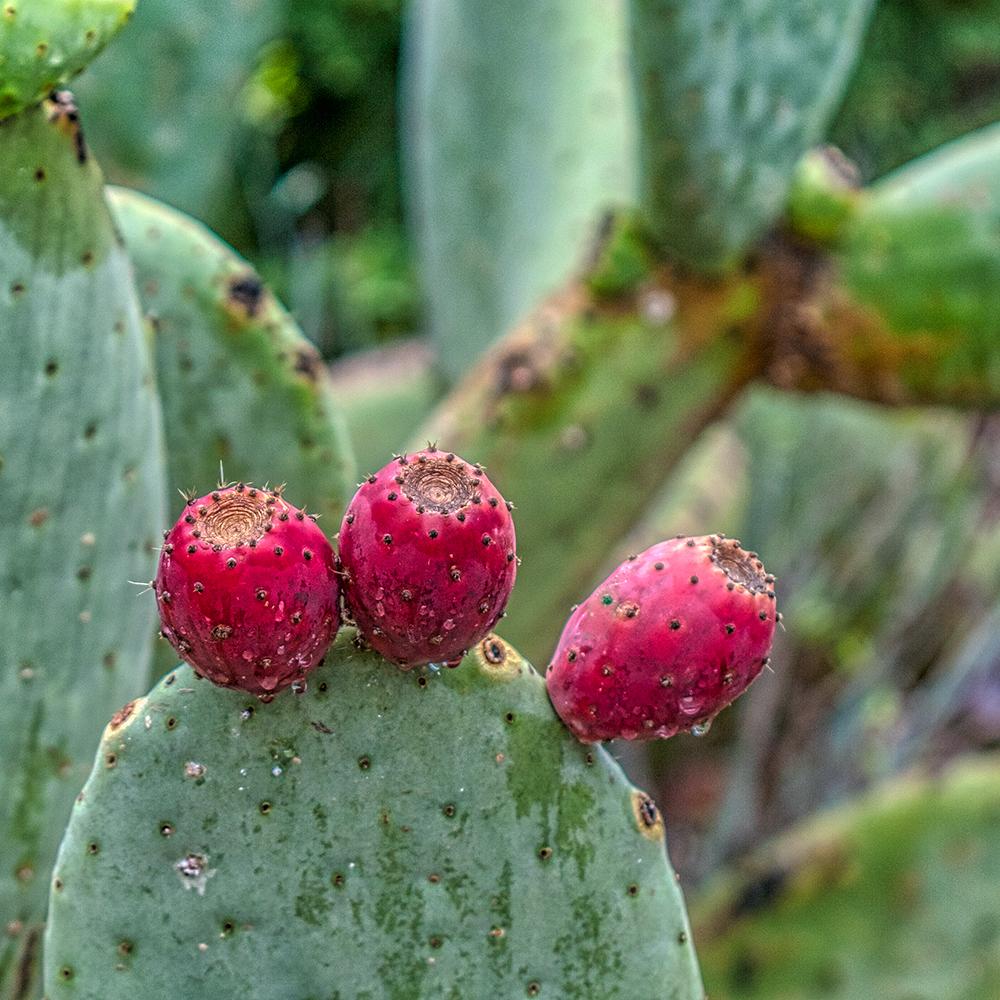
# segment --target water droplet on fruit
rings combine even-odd
[[[627,740],[633,740],[637,738],[639,734],[639,731],[635,729],[627,729],[623,728],[621,732],[620,737]]]
[[[703,736],[707,734],[711,727],[711,720],[706,720],[692,726],[690,732],[695,736]]]
[[[385,617],[385,610],[384,605],[380,599],[376,604],[376,608],[377,614],[381,617]]]
[[[278,685],[278,677],[272,674],[260,677],[259,680],[260,686],[266,691],[272,691]]]
[[[702,700],[694,695],[686,695],[679,698],[678,707],[682,713],[689,716],[698,714],[702,708]]]
[[[451,619],[446,619],[442,624],[442,628],[446,631],[452,631],[455,627],[455,622]]]

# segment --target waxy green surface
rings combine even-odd
[[[346,631],[301,694],[284,691],[270,704],[196,680],[187,665],[177,668],[108,728],[68,828],[55,875],[46,954],[48,997],[249,998],[355,997],[370,1000],[477,997],[621,998],[631,1000],[702,1000],[703,995],[680,891],[667,859],[658,813],[602,749],[579,744],[553,714],[541,678],[513,649],[491,636],[456,668],[400,670],[373,653],[357,651]]]
[[[78,97],[90,116],[94,147],[99,149],[108,174],[210,223],[226,215],[226,203],[235,185],[244,184],[259,198],[273,182],[265,139],[254,152],[246,134],[251,123],[271,136],[274,97],[267,88],[266,66],[284,43],[268,43],[282,31],[284,4],[266,0],[140,0],[128,29],[80,80]],[[248,85],[248,79],[256,70],[264,79]]]
[[[0,123],[0,372],[0,743],[5,775],[0,805],[0,928],[0,999],[39,996],[39,949],[52,863],[75,795],[89,770],[94,747],[107,714],[144,687],[156,612],[132,582],[152,579],[164,513],[159,411],[130,265],[120,245],[103,199],[101,173],[86,152],[72,105],[47,102]]]
[[[946,145],[887,176],[867,190],[854,220],[847,228],[840,260],[843,284],[876,321],[875,337],[884,340],[886,353],[898,352],[902,358],[898,380],[911,397],[930,401],[994,407],[1000,392],[1000,250],[996,236],[1000,215],[1000,126],[990,126]]]
[[[204,495],[219,481],[221,463],[226,479],[276,487],[287,482],[289,501],[323,517],[322,526],[332,536],[356,487],[352,450],[335,399],[331,379],[322,359],[246,260],[197,221],[157,201],[127,189],[111,187],[108,196],[134,266],[141,303],[154,331],[157,381],[163,408],[172,516],[179,516],[183,503],[181,489]]]
[[[667,256],[701,271],[718,274],[733,265],[779,216],[798,158],[821,138],[845,88],[873,6],[873,0],[806,0],[792,4],[764,4],[738,0],[630,0],[633,72],[638,109],[642,204]]]
[[[962,760],[935,776],[904,775],[858,800],[812,817],[717,876],[691,909],[709,993],[714,1000],[769,1000],[776,997],[830,1000],[993,1000],[1000,990],[999,911],[995,879],[1000,862],[1000,763],[992,755]]]
[[[442,370],[452,381],[467,371],[490,342],[519,320],[540,298],[562,285],[581,264],[607,210],[634,201],[636,182],[634,120],[628,77],[627,35],[623,0],[418,0],[410,5],[405,41],[406,71],[402,92],[409,203],[425,292],[428,321]]]
[[[8,0],[0,10],[0,120],[40,102],[82,70],[131,17],[136,0]]]

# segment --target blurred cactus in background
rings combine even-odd
[[[1000,727],[1000,424],[1000,41],[997,0],[755,3],[745,0],[540,0],[500,7],[481,0],[145,0],[12,0],[0,12],[0,528],[0,739],[6,763],[0,819],[0,998],[241,995],[406,998],[473,996],[986,1000],[1000,989],[1000,915],[995,884]],[[431,442],[480,463],[515,506],[519,569],[506,620],[454,670],[400,672],[343,633],[304,693],[283,692],[268,706],[207,685],[156,639],[151,580],[162,531],[218,478],[279,486],[333,538],[359,477]],[[700,738],[585,748],[555,718],[539,679],[569,612],[618,562],[666,537],[723,531],[763,554],[784,614],[768,672]]]

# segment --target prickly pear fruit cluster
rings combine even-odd
[[[250,692],[269,702],[278,691],[303,680],[329,649],[339,627],[339,588],[332,547],[311,517],[287,503],[279,493],[238,484],[189,501],[180,519],[166,535],[154,586],[164,635],[195,671],[220,686]]]
[[[432,448],[409,456],[400,456],[362,484],[349,506],[339,536],[339,559],[343,575],[344,604],[364,640],[388,659],[404,667],[430,663],[456,664],[474,644],[484,638],[502,615],[514,583],[517,561],[510,507],[478,466]]]
[[[616,738],[647,739],[670,736],[681,730],[704,732],[714,716],[747,688],[767,662],[777,618],[773,576],[768,575],[755,553],[743,551],[739,542],[714,535],[662,542],[623,563],[570,615],[546,675],[549,694],[557,713],[584,743]]]

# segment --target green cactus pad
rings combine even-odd
[[[75,109],[63,96],[0,123],[0,337],[3,361],[0,377],[0,647],[0,756],[4,763],[3,794],[0,798],[0,928],[0,999],[39,996],[36,965],[52,864],[74,798],[89,769],[102,718],[144,687],[156,612],[132,582],[152,579],[163,516],[163,475],[157,404],[130,264],[117,239],[103,198],[101,173],[83,152]]]
[[[0,9],[0,120],[37,103],[62,86],[86,66],[129,19],[135,6],[135,0],[9,0]]]
[[[781,210],[796,163],[808,147],[819,141],[845,86],[873,5],[872,0],[806,0],[794,4],[750,3],[745,0],[630,0],[633,41],[633,69],[640,115],[640,153],[643,203],[667,254],[702,272],[724,271],[772,224]]]
[[[220,461],[228,480],[277,485],[287,482],[290,502],[322,515],[330,533],[335,531],[355,487],[353,457],[333,395],[329,374],[319,355],[245,260],[197,221],[137,192],[111,187],[108,196],[134,264],[141,301],[155,332],[157,376],[162,402],[169,460],[168,477],[174,516],[184,506],[179,489],[205,493],[218,481]]]
[[[540,297],[555,290],[580,266],[589,241],[596,235],[603,210],[635,199],[634,118],[627,74],[627,33],[621,0],[437,0],[412,3],[408,35],[407,85],[403,90],[412,210],[432,332],[443,371],[452,379],[464,373],[492,340],[521,318]]]
[[[691,910],[709,994],[714,1000],[769,1000],[776,997],[822,1000],[991,1000],[1000,994],[1000,912],[995,875],[1000,868],[1000,761],[994,756],[964,761],[931,778],[908,776],[884,786],[862,800],[819,815],[761,849],[709,885]]]
[[[603,749],[578,743],[552,712],[541,677],[511,648],[491,635],[457,667],[402,672],[371,652],[359,652],[346,633],[300,695],[288,690],[268,705],[197,679],[181,666],[109,725],[68,828],[54,878],[45,958],[48,997],[100,998],[309,997],[391,1000],[471,997],[702,1000],[703,993],[681,895],[665,852],[661,820],[651,800],[633,787]]]
[[[901,397],[951,403],[995,406],[1000,390],[1000,251],[996,236],[1000,215],[1000,126],[990,126],[945,146],[884,178],[868,190],[854,221],[848,228],[840,261],[843,284],[866,313],[861,348],[872,356],[859,359],[875,366],[895,358]]]
[[[802,157],[796,166],[789,188],[784,220],[795,234],[814,244],[825,245],[836,245],[856,212],[861,199],[857,168],[834,146],[826,145],[811,150]]]

